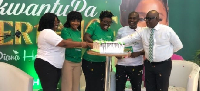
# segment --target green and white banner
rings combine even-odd
[[[39,20],[42,15],[47,12],[55,13],[58,17],[62,23],[59,27],[59,31],[57,33],[59,34],[66,20],[66,16],[71,10],[80,12],[83,16],[82,26],[81,31],[83,35],[87,28],[91,23],[95,21],[99,21],[99,16],[100,12],[104,10],[108,10],[112,12],[115,16],[113,18],[113,24],[110,26],[114,34],[116,34],[118,29],[123,26],[127,25],[128,14],[132,11],[136,11],[140,13],[140,18],[144,18],[149,10],[155,9],[159,12],[162,20],[160,23],[168,25],[173,28],[178,35],[182,42],[184,47],[176,54],[180,55],[186,60],[193,61],[196,51],[200,49],[200,43],[199,39],[200,29],[200,18],[199,20],[200,12],[199,10],[200,6],[200,1],[198,0],[145,0],[32,0],[0,0],[0,62],[5,62],[13,65],[19,68],[34,78],[34,82],[33,85],[34,89],[39,89],[41,88],[39,80],[37,75],[34,69],[34,61],[36,56],[37,50],[37,37],[39,33],[37,30]],[[15,37],[14,35],[17,30],[23,33],[20,38]],[[144,26],[145,22],[141,19],[138,25],[140,26]],[[12,36],[5,36],[9,34]]]

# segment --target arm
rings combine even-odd
[[[87,47],[87,43],[85,42],[74,42],[70,40],[63,40],[59,43],[58,44],[57,46],[61,47],[70,48],[79,47],[83,47],[83,48]]]
[[[89,33],[85,33],[84,36],[83,40],[90,43],[93,43],[93,39],[92,41],[91,36]]]
[[[136,32],[138,31],[135,32],[132,34],[117,40],[115,41],[121,42],[126,44],[130,44],[137,41],[141,41],[141,37],[139,33],[142,31]]]
[[[53,31],[50,31],[44,36],[43,37],[47,43],[48,43],[55,46],[68,48],[79,47],[87,47],[87,43],[85,42],[74,42],[70,39],[68,40],[64,40],[58,35]]]
[[[68,29],[70,28],[63,28],[61,32],[61,36],[65,41],[66,39],[68,43],[68,41],[73,41],[74,38],[74,40],[81,38],[81,36],[80,34],[78,38],[78,36],[74,37],[73,34],[74,36],[73,32],[70,32],[72,31]],[[75,43],[74,45],[75,40],[73,43],[70,43],[70,45],[66,44],[64,40],[64,42],[61,41],[57,46],[68,48],[72,48],[75,47],[73,48],[77,47],[75,48],[87,47],[83,41],[83,44],[82,42],[80,47],[80,44],[81,43],[78,43],[78,45]],[[75,41],[77,42],[81,42],[79,41]]]
[[[132,52],[130,57],[134,58],[140,56],[141,55],[145,55],[145,53],[143,49],[142,51],[138,52]]]
[[[83,40],[90,43],[93,43],[93,39],[91,38],[94,33],[94,32],[96,28],[96,23],[95,22],[91,24],[87,29],[86,33],[84,35]]]
[[[170,42],[173,46],[173,52],[177,52],[179,50],[183,48],[183,45],[177,34],[171,29],[171,30],[170,34],[171,32],[170,37]]]

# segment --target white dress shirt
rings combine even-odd
[[[141,56],[143,55],[139,56],[135,58],[128,58],[118,59],[118,63],[117,63],[118,65],[131,66],[135,66],[142,65],[143,63],[143,56]],[[117,34],[116,39],[120,39],[124,37],[134,33],[136,31],[142,29],[139,27],[137,27],[136,30],[132,29],[128,26],[124,26],[126,27],[123,27],[119,29]],[[130,45],[128,46],[132,46],[133,50],[133,52],[138,52],[143,50],[142,41],[136,41]]]
[[[159,62],[164,61],[168,59],[172,56],[174,52],[176,52],[182,48],[184,48],[183,47],[182,43],[177,35],[171,27],[165,25],[159,24],[158,24],[153,28],[155,29],[154,32],[153,38],[154,38],[153,55],[153,62]],[[126,44],[128,43],[128,44],[132,43],[136,41],[142,41],[144,50],[145,52],[145,56],[148,60],[149,58],[149,41],[151,28],[145,27],[140,30],[141,31],[136,31],[136,32],[130,35],[116,41],[120,41]]]
[[[63,47],[59,47],[57,46],[63,39],[52,30],[50,29],[43,29],[45,30],[41,31],[38,37],[38,47],[37,54],[36,58],[40,58],[44,60],[45,61],[49,62],[49,63],[57,68],[62,68],[65,58],[65,48]]]

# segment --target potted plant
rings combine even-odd
[[[199,65],[200,65],[200,50],[197,50],[197,51],[194,57],[194,62]]]

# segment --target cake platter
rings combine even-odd
[[[129,56],[131,54],[129,52],[119,53],[99,53],[98,51],[91,49],[92,50],[88,50],[87,53],[91,55],[95,55],[104,56]]]

